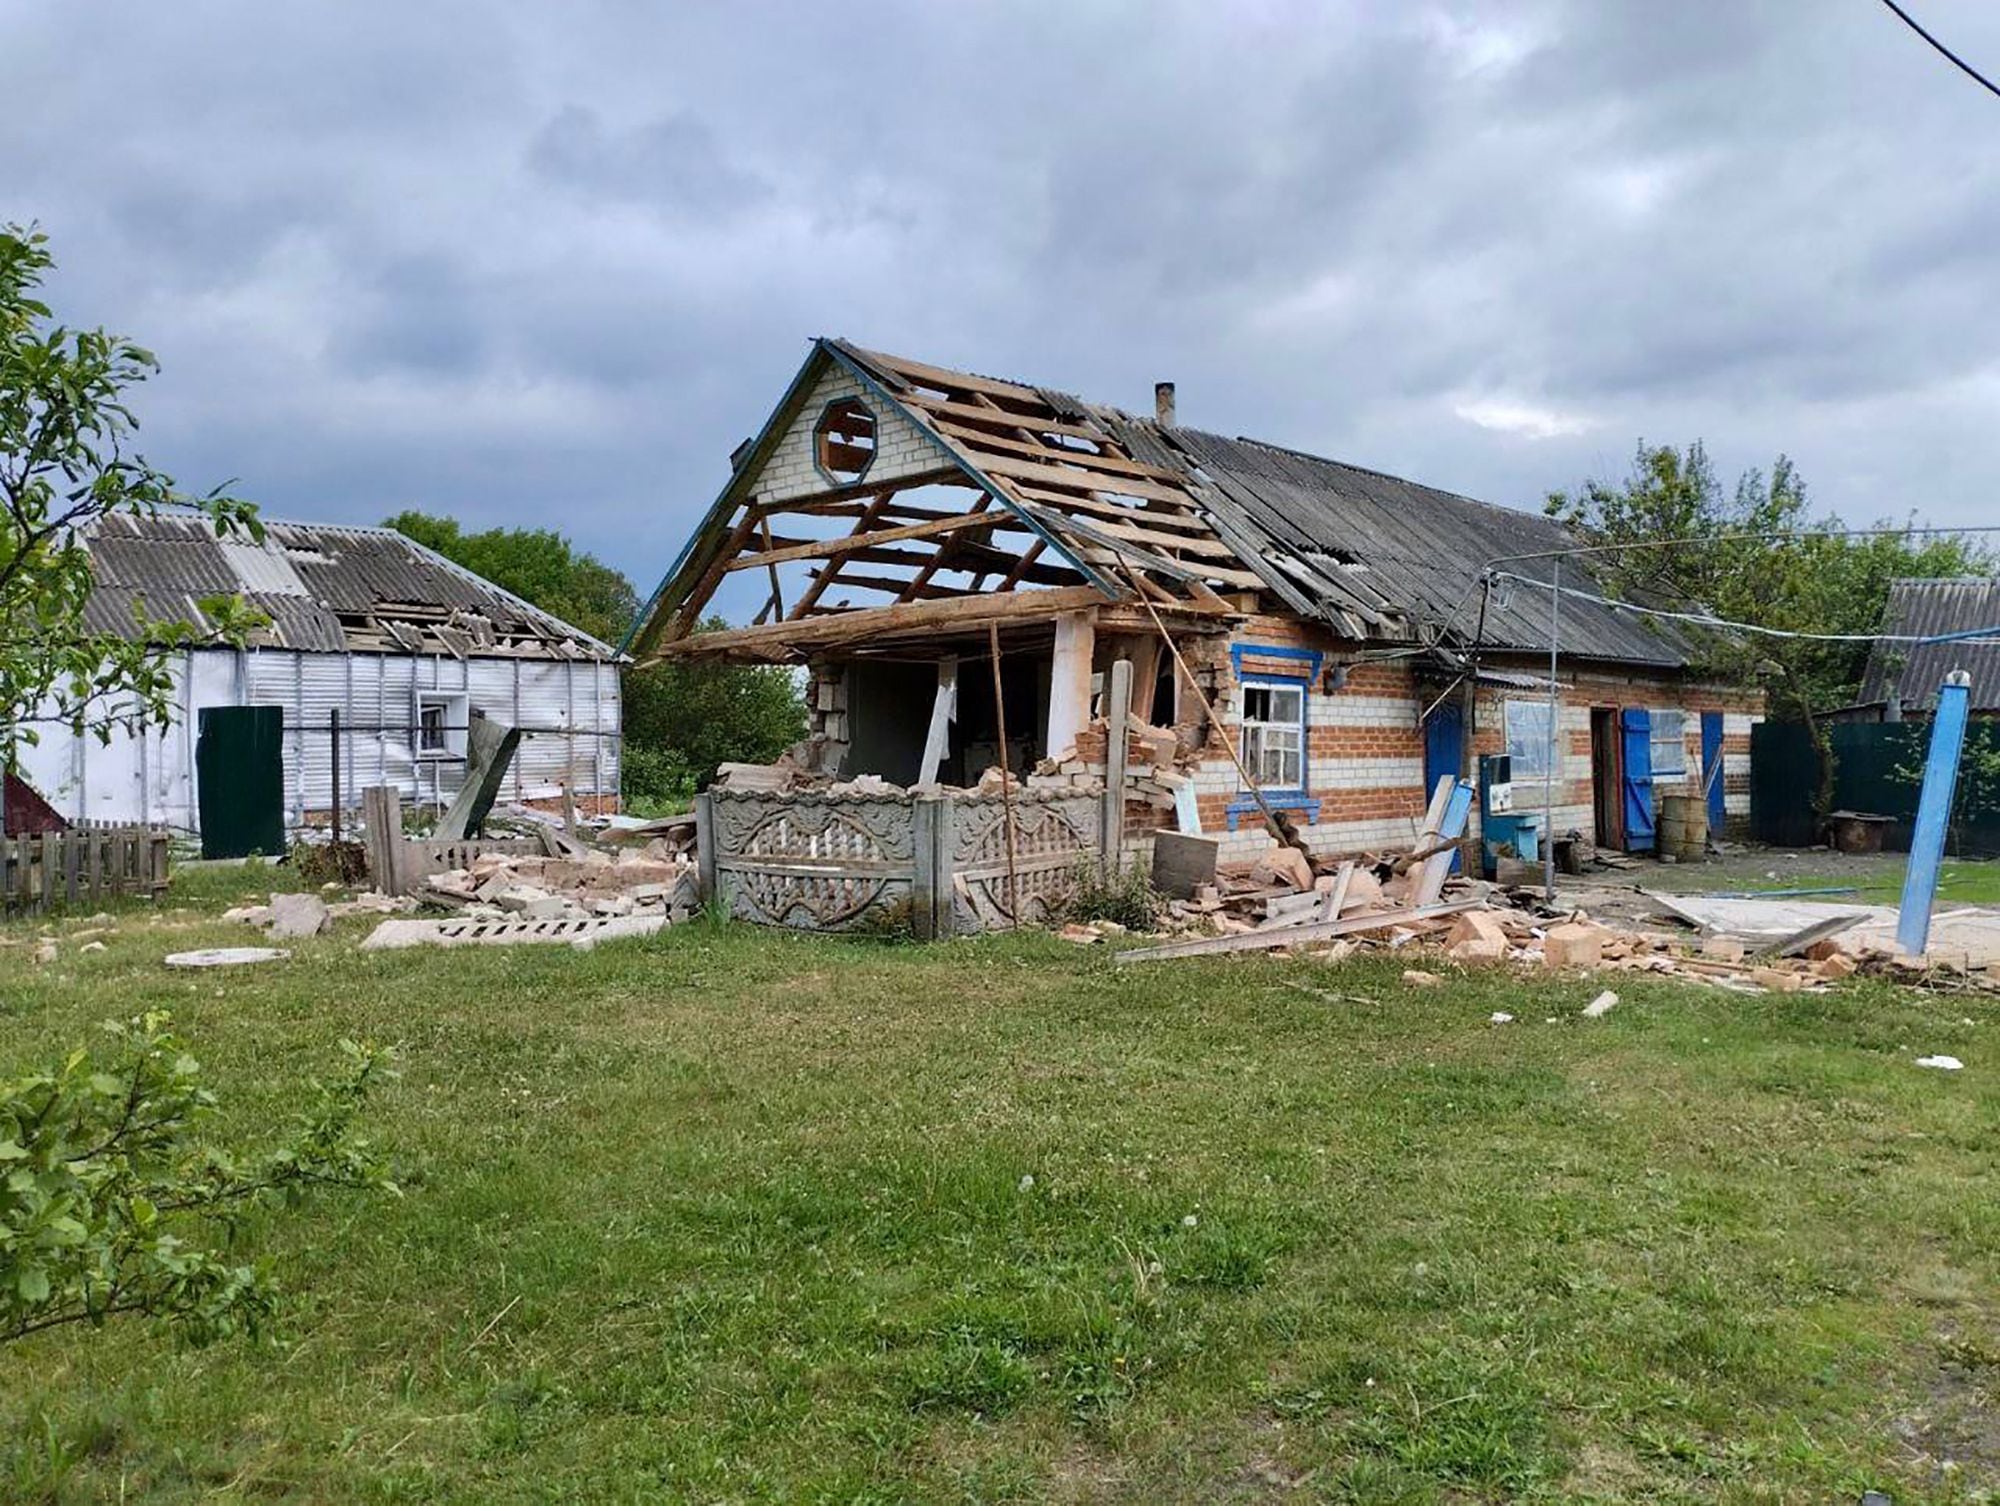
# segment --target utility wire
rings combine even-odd
[[[1882,0],[1883,4],[1897,16],[1908,27],[1957,68],[1994,95],[2000,96],[2000,87],[1984,76],[1919,23],[1895,0]]]
[[[1492,572],[1491,579],[1513,581],[1536,590],[1556,589],[1561,595],[1587,601],[1611,610],[1667,619],[1715,630],[1731,630],[1778,638],[1845,643],[1902,643],[1920,645],[1953,642],[1987,645],[2000,641],[2000,625],[1940,635],[1874,633],[1858,634],[1831,634],[1781,629],[1720,618],[1712,615],[1647,607],[1571,587],[1554,586],[1547,580],[1500,571]]]

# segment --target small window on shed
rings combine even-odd
[[[414,752],[421,758],[450,758],[464,756],[469,714],[469,700],[464,694],[425,692],[418,697]]]
[[[842,398],[829,403],[823,411],[814,431],[814,453],[816,466],[829,481],[843,485],[859,481],[871,465],[876,453],[876,418],[859,398]]]

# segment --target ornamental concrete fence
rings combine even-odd
[[[729,916],[761,924],[837,932],[906,925],[915,936],[929,938],[1046,922],[1068,899],[1080,864],[1096,861],[1100,798],[1090,791],[1020,791],[1012,797],[1013,848],[1010,874],[1007,803],[1000,795],[958,790],[936,794],[719,791],[704,793],[695,804],[703,901],[722,904]]]

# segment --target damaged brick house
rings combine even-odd
[[[1762,707],[1758,694],[1695,681],[1672,630],[1577,594],[1561,599],[1556,727],[1549,726],[1549,558],[1490,563],[1570,548],[1574,541],[1551,521],[1278,446],[1179,426],[1167,383],[1149,419],[1030,385],[959,372],[819,338],[759,434],[738,449],[729,481],[648,605],[627,649],[641,661],[674,655],[807,666],[813,732],[801,759],[822,774],[974,787],[1002,758],[1032,786],[1103,776],[1111,666],[1130,661],[1126,845],[1143,848],[1149,829],[1175,825],[1221,837],[1224,860],[1252,857],[1269,843],[1246,773],[1317,854],[1408,846],[1441,774],[1476,778],[1478,754],[1511,752],[1520,808],[1541,809],[1543,775],[1554,758],[1554,831],[1613,848],[1647,849],[1662,793],[1707,791],[1715,827],[1747,815],[1749,727]],[[719,587],[743,572],[767,599],[753,624],[721,631],[696,631]],[[1565,583],[1589,588],[1588,572],[1570,559]]]

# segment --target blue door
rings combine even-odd
[[[1644,708],[1626,708],[1622,714],[1623,747],[1622,794],[1627,851],[1651,851],[1655,845],[1655,818],[1650,747],[1650,714]]]
[[[1425,722],[1425,795],[1427,800],[1442,778],[1459,779],[1463,747],[1463,704],[1454,698],[1435,705]],[[1460,855],[1455,852],[1452,859],[1452,871],[1458,871]]]
[[[1719,837],[1725,824],[1724,774],[1718,772],[1710,780],[1710,771],[1719,768],[1723,760],[1724,718],[1722,712],[1706,711],[1701,714],[1701,764],[1703,777],[1707,787],[1708,826],[1711,833]]]

